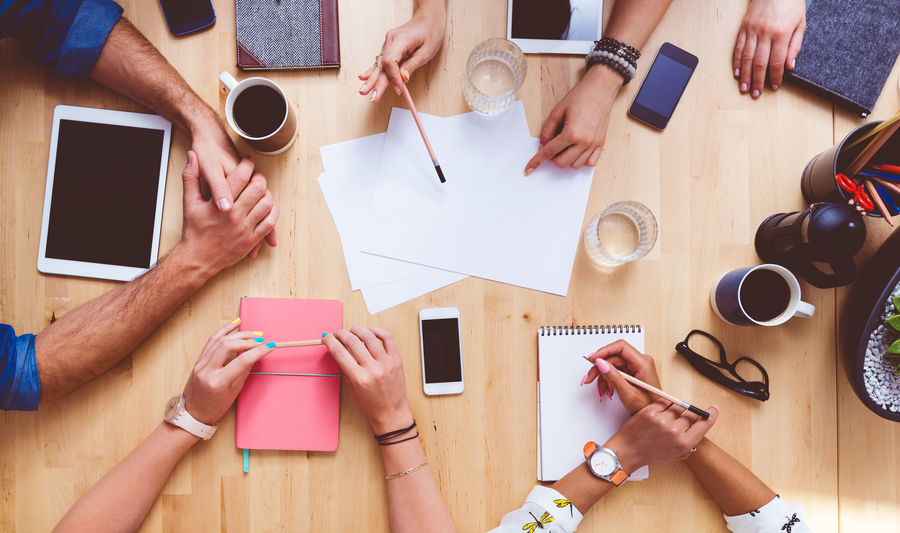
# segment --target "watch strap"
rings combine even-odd
[[[212,426],[204,424],[196,420],[188,413],[184,407],[184,396],[182,395],[178,411],[171,418],[166,420],[168,422],[183,429],[188,432],[204,440],[209,440],[217,430],[217,424]]]
[[[613,483],[617,487],[623,484],[630,476],[623,470],[619,468],[609,477],[609,481]]]
[[[618,467],[613,473],[608,476],[602,476],[598,474],[591,468],[590,463],[591,458],[596,451],[601,448],[593,441],[588,441],[583,448],[585,458],[588,463],[588,467],[594,474],[603,479],[612,483],[617,487],[623,484],[630,476],[622,469],[615,451],[614,450],[610,450],[615,458]]]

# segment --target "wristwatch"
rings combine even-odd
[[[209,440],[213,435],[217,429],[217,425],[210,426],[202,423],[193,418],[185,409],[185,398],[183,394],[174,396],[167,403],[164,416],[165,421],[179,427],[204,440]]]
[[[590,471],[596,476],[602,479],[612,483],[617,487],[621,485],[628,479],[629,475],[624,471],[615,451],[598,445],[594,442],[590,441],[584,445],[584,455]]]

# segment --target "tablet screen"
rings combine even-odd
[[[47,235],[46,258],[141,268],[150,268],[164,132],[158,129],[92,123],[61,119],[59,123],[58,141]]]

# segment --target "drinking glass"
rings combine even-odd
[[[464,96],[470,108],[477,113],[487,116],[496,116],[506,111],[513,102],[526,77],[527,65],[524,54],[517,45],[505,39],[493,38],[481,42],[473,49],[468,58],[466,72],[466,82],[464,86]]]
[[[642,258],[651,250],[657,240],[658,230],[656,219],[648,208],[642,204],[632,201],[620,201],[609,206],[601,213],[594,216],[588,223],[584,233],[584,244],[589,257],[602,266],[613,267]]]

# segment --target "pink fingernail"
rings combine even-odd
[[[224,211],[230,209],[231,205],[231,204],[228,199],[224,198],[223,198],[218,201],[218,205],[220,209],[220,210]]]
[[[611,389],[607,389],[607,396],[610,398],[608,399],[612,399],[613,393]]]
[[[370,101],[370,102],[374,102],[376,97],[377,97],[378,92],[377,90],[373,90],[371,94]]]
[[[598,388],[595,388],[595,392],[598,399],[598,402],[602,402],[603,399]]]
[[[719,410],[719,408],[717,406],[713,406],[713,408],[717,410],[718,412]]]
[[[777,90],[779,87],[780,86],[776,84],[772,84],[771,86],[773,90]]]
[[[735,77],[739,77],[740,75],[740,69],[735,69],[734,74]]]
[[[584,386],[588,379],[588,375],[585,375],[582,380],[581,382],[581,386]]]
[[[359,91],[362,95],[364,88],[365,90],[366,85],[365,83],[360,89]]]
[[[601,373],[605,374],[609,372],[611,368],[608,362],[601,358],[595,360],[595,364]]]
[[[796,63],[796,59],[793,59],[792,62],[791,67],[792,69],[795,68]]]
[[[758,90],[754,90],[752,94],[752,95],[754,98],[759,97],[760,93],[760,91]]]
[[[741,90],[742,92],[746,92],[748,89],[748,87],[746,83],[742,83],[741,86]]]

